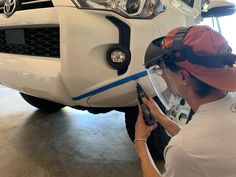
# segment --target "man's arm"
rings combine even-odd
[[[172,137],[176,135],[181,129],[179,125],[168,117],[166,115],[162,114],[163,115],[159,115],[156,119],[165,129]]]
[[[186,176],[197,177],[205,177],[207,176],[197,163],[193,159],[190,155],[185,152],[176,145],[168,145],[165,151],[165,171],[162,175],[156,167],[154,162],[150,154],[146,143],[142,141],[137,141],[135,144],[135,148],[138,155],[140,159],[143,173],[143,177],[182,177]]]
[[[161,177],[161,175],[159,171],[155,165],[155,164],[149,152],[147,145],[144,141],[138,141],[136,142],[135,143],[135,148],[138,155],[140,159],[143,173],[143,177]]]
[[[149,136],[153,129],[158,125],[154,124],[156,125],[147,126],[144,121],[142,111],[139,105],[139,115],[138,115],[135,127],[135,142],[134,140],[135,145],[135,149],[141,161],[141,163],[143,174],[144,177],[161,177],[160,173],[156,167],[154,162],[150,154],[146,143]]]
[[[155,101],[150,97],[148,99],[144,98],[143,97],[143,102],[148,106],[153,116],[155,117],[156,121],[160,123],[171,136],[175,136],[180,130],[181,129],[179,125],[172,120],[164,114]]]

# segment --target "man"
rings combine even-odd
[[[186,100],[195,113],[189,123],[181,128],[167,117],[159,108],[152,98],[142,99],[149,107],[156,120],[173,136],[166,148],[164,153],[165,161],[165,172],[161,175],[154,163],[147,148],[146,141],[151,132],[157,125],[149,126],[145,125],[141,109],[139,109],[139,115],[136,123],[135,138],[135,148],[141,162],[144,177],[236,177],[236,92],[236,68],[235,66],[236,56],[231,53],[231,49],[222,35],[207,26],[196,26],[188,28],[177,28],[169,32],[160,45],[157,40],[153,42],[150,51],[148,51],[145,60],[145,66],[150,70],[152,74],[158,71],[155,75],[159,77],[161,70],[163,78],[172,92]],[[158,83],[153,83],[154,87],[158,87]]]

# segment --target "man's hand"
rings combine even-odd
[[[146,98],[141,99],[143,100],[143,101],[149,108],[156,121],[160,123],[169,133],[171,136],[175,136],[180,130],[181,129],[179,125],[166,116],[162,111],[157,104],[153,99],[154,98],[148,97],[148,99]]]
[[[155,101],[155,100],[152,99],[154,98],[148,97],[148,99],[144,97],[143,96],[142,100],[149,108],[152,114],[156,120],[157,121],[159,122],[160,121],[160,117],[165,115]]]
[[[147,140],[151,133],[153,129],[157,127],[157,126],[156,122],[154,125],[149,126],[145,124],[143,117],[143,113],[141,108],[139,104],[139,112],[135,127],[135,140],[140,139],[142,139]]]

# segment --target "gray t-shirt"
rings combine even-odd
[[[193,117],[189,124],[184,126],[176,136],[172,138],[165,150],[164,154],[166,163],[165,166],[166,171],[163,174],[164,177],[236,177],[236,93],[229,93],[227,96],[217,101],[201,105]]]

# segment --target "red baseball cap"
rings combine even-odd
[[[200,26],[194,26],[189,29],[184,36],[182,41],[184,45],[191,47],[193,53],[199,56],[223,56],[229,55],[235,57],[235,55],[231,54],[231,49],[228,45],[228,43],[222,35],[211,28],[207,26],[203,26],[199,25]],[[211,86],[221,90],[230,91],[236,91],[236,65],[223,65],[219,67],[209,67],[193,63],[190,59],[186,58],[185,60],[175,62],[176,65],[185,70],[191,74],[198,79]],[[176,34],[181,28],[175,28],[169,32],[162,42],[162,47],[166,49],[171,48],[173,44]],[[211,57],[212,63],[215,57]],[[235,59],[232,61],[236,61],[236,57]],[[175,56],[178,58],[178,55]]]

